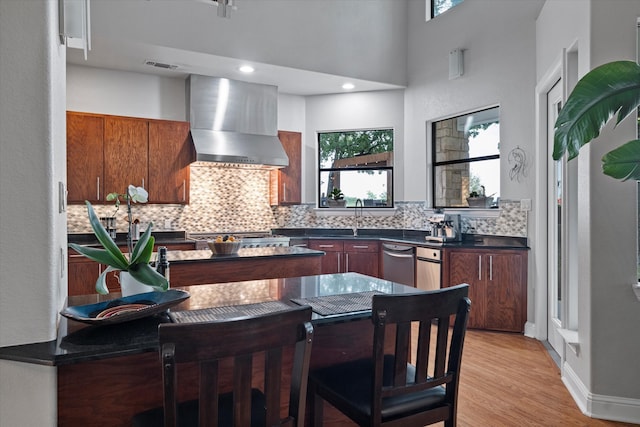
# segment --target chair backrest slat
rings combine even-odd
[[[208,360],[200,363],[200,376],[199,399],[200,404],[199,425],[217,427],[218,423],[218,405],[214,402],[218,402],[219,393],[217,385],[219,376],[217,360]]]
[[[419,323],[418,328],[417,346],[416,355],[416,375],[415,382],[422,382],[426,380],[429,367],[429,354],[431,342],[430,343],[431,331],[431,324]]]
[[[277,348],[268,350],[265,355],[265,381],[264,390],[267,397],[266,402],[266,410],[267,426],[276,425],[280,420],[280,403],[282,367],[282,348]]]
[[[409,355],[411,335],[411,324],[408,322],[403,322],[396,325],[396,335],[395,352],[396,356],[394,362],[394,369],[393,384],[396,386],[401,386],[406,384],[407,378],[407,363],[409,360]]]

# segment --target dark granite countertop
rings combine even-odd
[[[463,234],[462,240],[457,242],[442,242],[427,241],[426,238],[430,235],[428,231],[414,230],[382,229],[359,229],[357,237],[353,236],[353,231],[349,229],[289,229],[273,229],[272,234],[280,234],[295,238],[320,239],[361,240],[378,240],[382,242],[391,242],[416,246],[439,248],[472,248],[495,249],[519,249],[524,250],[528,249],[527,238],[523,237],[468,234]]]
[[[142,353],[158,351],[157,328],[160,323],[172,322],[166,312],[151,317],[113,325],[88,325],[61,317],[56,340],[0,348],[0,359],[53,366],[57,366]],[[358,292],[377,291],[384,293],[410,293],[417,292],[415,288],[355,273],[345,273],[292,278],[263,280],[205,285],[198,285],[175,288],[190,291],[190,298],[171,308],[172,311],[191,310],[232,305],[251,304],[272,301],[281,301],[291,305],[295,305],[290,299],[346,294]],[[316,326],[370,318],[371,310],[324,316],[313,313],[312,323]],[[106,295],[95,294],[69,297],[67,302],[69,306],[84,305],[119,298],[119,292]]]
[[[156,244],[187,243],[196,243],[191,239],[187,239],[185,231],[153,231],[152,233]],[[85,245],[100,245],[94,233],[68,233],[68,243],[75,243]],[[117,233],[115,241],[118,245],[126,245],[127,233]]]
[[[323,251],[314,250],[300,247],[263,247],[259,248],[240,248],[237,253],[232,255],[213,255],[209,249],[203,250],[195,250],[181,251],[171,250],[167,251],[169,262],[174,264],[200,262],[219,262],[238,261],[257,258],[292,257],[321,256],[325,254]]]

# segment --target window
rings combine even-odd
[[[479,207],[483,208],[496,207],[500,194],[500,145],[499,106],[473,113],[438,121],[432,123],[433,194],[433,208],[444,208]]]
[[[455,6],[461,3],[464,0],[430,0],[431,4],[431,18],[435,17],[445,12]]]
[[[378,208],[393,207],[393,129],[385,129],[375,130],[362,130],[318,133],[319,163],[319,181],[318,198],[320,207],[353,207],[359,198],[365,207]],[[342,193],[343,199],[334,201],[330,195],[338,191]]]

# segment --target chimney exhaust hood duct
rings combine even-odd
[[[248,166],[264,168],[279,168],[288,166],[288,158],[277,135],[277,87],[273,86],[250,83],[221,78],[197,75],[190,75],[187,80],[187,91],[188,115],[191,127],[191,134],[196,151],[196,160],[221,163],[236,166]]]

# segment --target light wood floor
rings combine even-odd
[[[582,414],[562,382],[559,369],[541,342],[516,334],[468,330],[464,347],[459,398],[458,427],[507,427],[536,426],[553,427],[576,426],[599,426],[623,427],[636,425],[592,419]],[[333,419],[329,422],[325,422],[325,426],[350,426],[355,425],[339,414],[340,419]],[[443,422],[433,426],[444,426]]]
[[[593,419],[582,414],[562,382],[559,369],[540,341],[515,334],[468,330],[464,347],[459,398],[458,423],[459,427],[474,426],[613,426],[619,427],[635,425]]]

